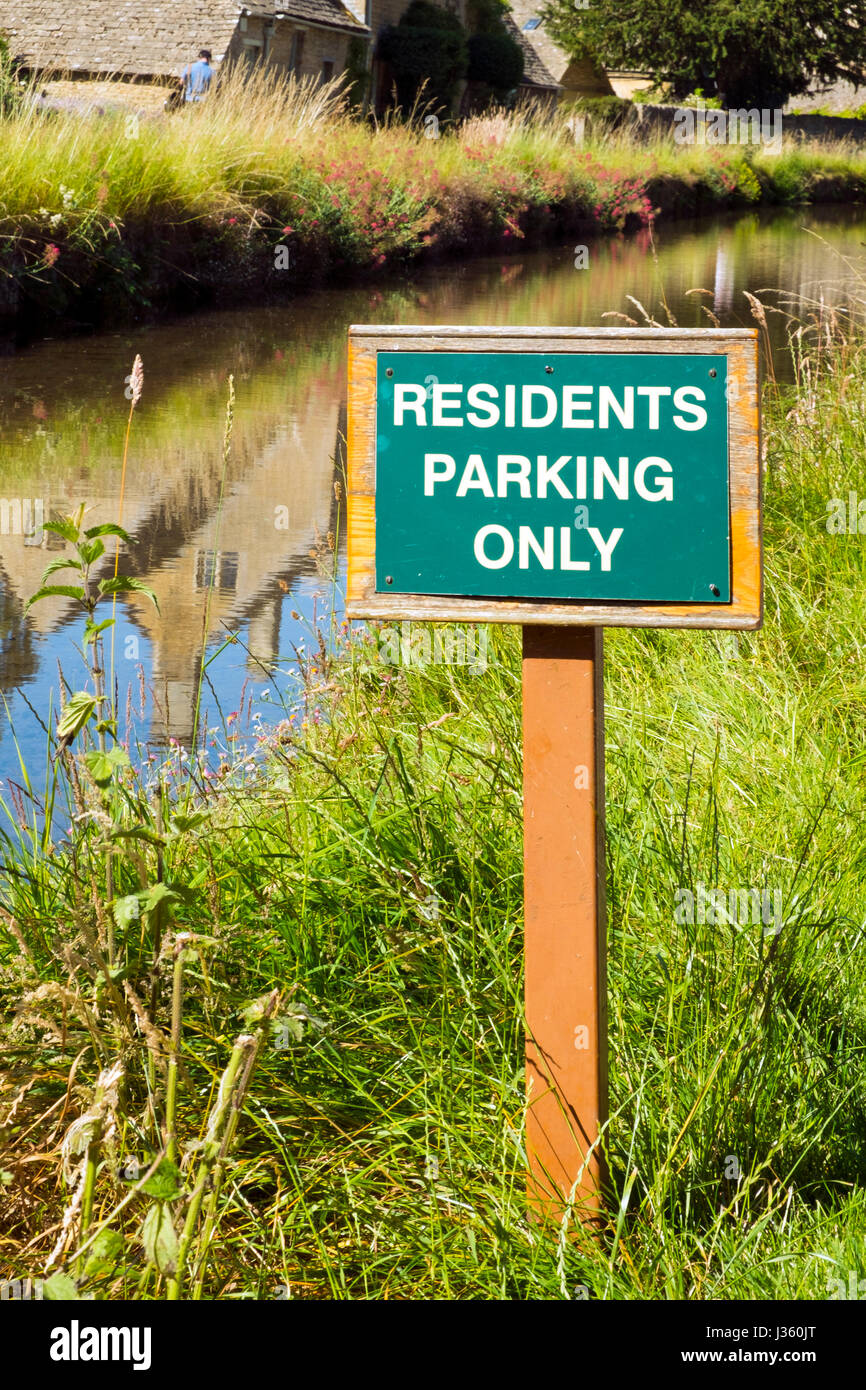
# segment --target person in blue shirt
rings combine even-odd
[[[186,67],[181,75],[184,86],[184,102],[200,102],[207,94],[213,76],[212,57],[210,50],[201,49],[198,56],[198,61]]]

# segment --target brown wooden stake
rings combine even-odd
[[[599,1219],[604,1168],[598,1148],[591,1149],[607,1116],[607,1023],[604,804],[603,667],[602,628],[526,625],[523,629],[523,697],[526,1052],[528,1179],[528,1199],[534,1214],[560,1219],[571,1199],[576,1213],[589,1222]]]

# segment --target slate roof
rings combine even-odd
[[[251,0],[246,6],[235,0],[65,0],[0,0],[0,32],[7,34],[12,52],[36,68],[51,67],[86,73],[114,73],[138,76],[178,75],[203,47],[211,50],[217,63],[227,52],[236,33],[241,12],[268,18],[280,15],[366,35],[370,32],[337,0],[288,0],[282,5],[273,0]]]
[[[561,91],[561,86],[547,69],[532,41],[533,35],[524,33],[518,27],[510,13],[504,16],[505,24],[511,36],[519,42],[524,54],[524,72],[521,84],[552,91]]]
[[[573,58],[552,39],[543,20],[530,30],[525,31],[524,26],[528,21],[540,19],[544,6],[544,0],[510,0],[513,20],[521,32],[521,36],[537,54],[544,67],[567,92],[577,91],[586,96],[612,95],[614,90],[609,78],[603,69],[597,68],[590,58]]]
[[[338,0],[289,0],[285,3],[274,0],[270,7],[272,14],[290,19],[313,24],[323,24],[329,27],[351,30],[358,35],[368,35],[372,32],[362,23]]]

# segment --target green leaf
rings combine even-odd
[[[142,1225],[140,1237],[147,1258],[161,1273],[170,1274],[174,1272],[178,1250],[178,1241],[169,1208],[159,1201],[149,1209]]]
[[[255,999],[248,1002],[238,1011],[243,1020],[250,1026],[261,1020],[265,1013],[268,1004],[271,998],[271,994],[265,994]]]
[[[112,909],[116,924],[121,928],[127,927],[134,921],[140,919],[140,903],[138,894],[132,894],[115,900],[112,905]]]
[[[119,593],[130,592],[140,592],[150,599],[159,612],[159,605],[155,593],[148,587],[138,580],[125,576],[119,576],[100,581],[99,588],[103,596]]]
[[[114,523],[104,523],[88,529],[83,534],[89,539],[106,535],[112,535],[117,536],[124,541],[128,543],[134,543],[132,537],[120,526]]]
[[[144,1184],[141,1191],[161,1201],[170,1201],[181,1195],[183,1188],[181,1171],[175,1163],[164,1157],[153,1175]]]
[[[110,840],[141,839],[157,846],[162,846],[166,843],[165,839],[153,831],[144,827],[134,827],[113,831],[110,836]]]
[[[47,530],[52,532],[73,543],[77,541],[80,533],[72,518],[62,519],[43,523],[43,530]]]
[[[70,696],[65,706],[57,727],[57,735],[63,738],[73,737],[83,728],[95,712],[98,702],[97,698],[85,692],[77,692]]]
[[[105,547],[102,541],[98,539],[79,542],[76,548],[81,559],[85,565],[91,565],[105,553]]]
[[[84,761],[94,781],[100,787],[104,788],[110,784],[113,773],[117,768],[129,765],[129,758],[124,749],[115,746],[105,753],[100,750],[91,750],[84,755]]]
[[[106,1277],[112,1273],[119,1260],[124,1248],[124,1238],[117,1230],[105,1229],[95,1238],[87,1254],[84,1270],[85,1277],[90,1279]]]
[[[89,617],[84,629],[84,639],[86,644],[93,643],[102,631],[114,625],[115,620],[111,618],[103,621],[95,625]]]
[[[45,1280],[42,1286],[43,1298],[52,1301],[77,1301],[80,1297],[74,1280],[68,1275],[58,1271]]]
[[[204,811],[200,812],[196,812],[190,815],[176,814],[172,817],[170,831],[172,834],[185,832],[194,828],[200,825],[210,818],[210,811]]]
[[[64,568],[78,568],[78,561],[74,559],[56,559],[49,564],[44,570],[40,584],[44,585],[47,578],[52,574]]]
[[[80,602],[84,602],[84,589],[80,587],[61,585],[57,586],[43,586],[28,599],[24,607],[25,612],[35,603],[46,597],[55,597],[59,596],[73,598]]]
[[[140,896],[142,906],[149,911],[165,900],[180,901],[188,903],[195,900],[195,893],[183,885],[175,883],[158,882],[144,892]]]

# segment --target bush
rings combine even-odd
[[[588,116],[590,125],[594,130],[614,131],[622,128],[629,123],[633,115],[633,104],[630,100],[612,95],[597,97],[582,97],[575,104],[576,109]]]
[[[20,65],[12,55],[6,38],[0,33],[0,117],[10,116],[20,107],[24,89],[20,77]]]
[[[468,58],[467,37],[462,24],[456,16],[423,0],[414,0],[397,26],[389,26],[380,36],[378,56],[390,64],[394,74],[399,105],[405,110],[410,108],[418,97],[422,84],[426,81],[425,94],[439,105],[451,106],[457,82],[466,75]]]
[[[524,69],[523,50],[506,32],[498,33],[478,33],[469,38],[469,49],[468,80],[486,84],[495,92],[508,92],[520,83]]]

